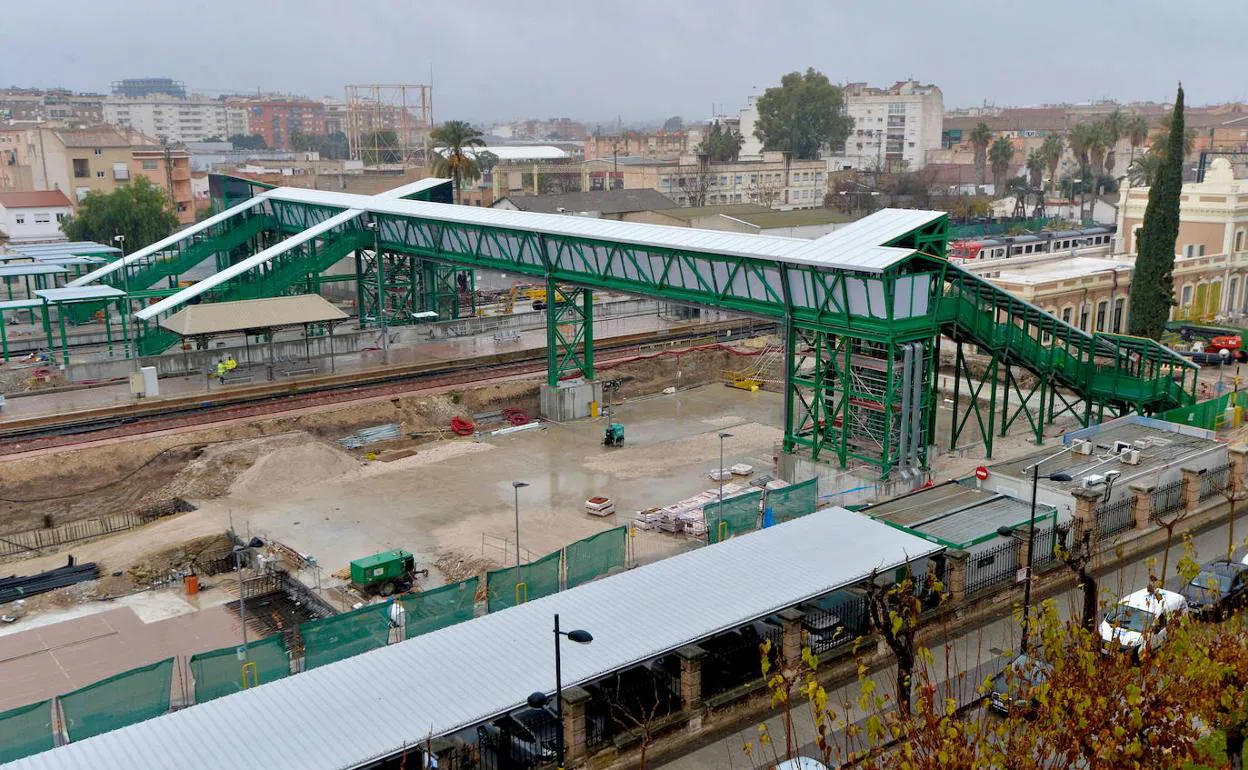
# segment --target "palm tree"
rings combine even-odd
[[[1132,161],[1127,170],[1128,180],[1133,187],[1146,187],[1151,185],[1162,162],[1162,157],[1151,152],[1147,152]]]
[[[430,137],[436,148],[433,159],[433,172],[436,176],[454,179],[457,203],[462,203],[462,187],[465,182],[479,180],[482,172],[473,152],[469,148],[486,146],[482,132],[474,128],[465,121],[454,120],[446,122],[431,132]]]
[[[1152,138],[1150,152],[1164,158],[1170,130],[1171,115],[1166,115],[1160,122],[1160,129]],[[1184,145],[1184,157],[1191,154],[1196,133],[1194,129],[1189,128],[1185,130]]]
[[[1065,150],[1064,141],[1060,134],[1049,134],[1044,139],[1039,151],[1049,172],[1049,186],[1050,194],[1053,194],[1057,178],[1057,172]]]
[[[1029,177],[1029,186],[1037,190],[1041,190],[1046,161],[1043,151],[1043,144],[1040,150],[1034,148],[1029,151],[1025,162]]]
[[[1102,121],[1101,125],[1106,139],[1107,151],[1105,159],[1105,168],[1106,174],[1112,176],[1116,165],[1115,154],[1115,148],[1120,138],[1124,136],[1125,132],[1126,118],[1120,109],[1115,109]]]
[[[1099,195],[1101,186],[1100,180],[1107,172],[1107,154],[1109,146],[1107,129],[1104,123],[1091,124],[1088,139],[1089,143],[1088,148],[1089,164],[1093,179],[1093,195]]]
[[[987,153],[994,181],[994,196],[1004,195],[1006,178],[1009,171],[1009,167],[1015,153],[1014,147],[1008,138],[1000,135],[992,144]]]
[[[977,173],[978,183],[981,186],[985,184],[985,171],[988,147],[992,140],[992,132],[985,123],[980,122],[969,133],[969,140],[974,150],[974,162]]]
[[[1079,188],[1081,198],[1079,218],[1083,220],[1083,192],[1093,180],[1093,171],[1091,159],[1092,148],[1098,140],[1098,132],[1093,124],[1086,123],[1073,126],[1069,132],[1068,139],[1071,151],[1075,158],[1079,168],[1078,172],[1081,181]],[[1074,185],[1072,181],[1072,200],[1074,195]]]
[[[1143,115],[1135,115],[1126,122],[1124,128],[1124,132],[1130,142],[1131,148],[1131,153],[1130,160],[1134,162],[1136,149],[1142,145],[1148,140],[1149,128],[1147,120]]]

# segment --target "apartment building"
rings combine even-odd
[[[60,229],[60,223],[71,214],[72,208],[69,199],[60,191],[44,191],[40,192],[0,192],[0,234],[10,243],[15,244],[66,240]]]
[[[215,137],[223,139],[230,135],[225,102],[196,95],[186,98],[177,98],[160,92],[148,95],[135,97],[111,96],[105,101],[103,110],[106,122],[124,129],[129,129],[173,143],[196,142]]]
[[[829,149],[827,155],[828,171],[858,170],[917,171],[926,164],[928,150],[940,149],[944,111],[942,93],[937,86],[909,80],[896,83],[887,88],[873,88],[864,83],[851,83],[844,87],[844,107],[846,114],[853,118],[855,124],[845,142]]]
[[[103,95],[90,93],[75,93],[67,89],[45,89],[6,88],[0,90],[0,120],[19,122],[32,122],[48,120],[59,120],[77,126],[93,125],[103,121]]]
[[[685,155],[689,155],[695,152],[700,141],[700,133],[694,138],[686,131],[660,131],[650,133],[630,131],[612,135],[596,135],[586,137],[584,141],[584,156],[586,160],[605,159],[617,159],[623,157],[636,157],[659,160],[676,160]]]
[[[291,149],[291,136],[295,134],[312,135],[326,135],[326,109],[322,102],[296,97],[270,97],[261,99],[230,99],[225,102],[227,108],[241,109],[245,111],[247,128],[246,134],[262,136],[270,149]]]
[[[699,161],[696,157],[686,156],[675,162],[633,160],[624,164],[616,164],[611,158],[585,162],[592,183],[597,175],[610,175],[612,189],[655,189],[683,206],[705,206],[750,203],[781,210],[821,207],[826,187],[826,168],[823,160],[788,160],[783,152],[765,152],[760,160],[718,163]]]
[[[155,146],[145,147],[132,147],[130,167],[133,177],[145,177],[155,185],[165,188],[181,224],[192,224],[195,220],[195,195],[193,189],[190,163],[191,153],[185,149]]]

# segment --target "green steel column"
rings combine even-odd
[[[547,355],[548,375],[547,384],[551,387],[557,387],[559,382],[559,357],[556,310],[557,304],[554,300],[557,288],[553,279],[548,273],[545,280],[546,290],[547,341]]]
[[[112,334],[110,312],[110,303],[105,302],[103,308],[106,337],[110,359],[114,354],[113,338]]]
[[[0,311],[0,356],[3,356],[0,359],[6,362],[9,360],[9,356],[7,338],[7,324],[2,311]]]
[[[896,349],[896,344],[890,343],[890,348],[887,353],[886,366],[885,391],[882,402],[880,404],[882,429],[880,463],[881,480],[887,480],[891,468],[895,459],[890,453],[893,449],[891,440],[892,414],[893,402],[897,388],[895,365]]]
[[[68,345],[65,324],[65,305],[61,303],[58,307],[57,313],[58,325],[61,339],[63,364],[67,367],[69,363]]]
[[[583,343],[584,349],[582,361],[582,370],[584,377],[588,380],[594,380],[593,337],[593,317],[592,290],[588,288],[581,289],[583,304],[582,314],[583,334]]]
[[[1010,424],[1009,415],[1009,396],[1012,373],[1011,367],[1007,364],[1005,368],[1006,380],[1002,401],[1000,428],[1000,436],[1004,437],[1007,433]],[[1019,407],[1025,409],[1025,402]],[[1020,393],[1020,401],[1022,397]]]
[[[991,460],[994,431],[994,420],[996,412],[996,398],[999,372],[998,367],[999,357],[994,353],[987,373],[991,386],[987,430],[984,436],[986,448],[986,458]]]
[[[362,328],[366,314],[364,291],[364,287],[366,279],[366,272],[361,248],[355,251],[356,274],[357,278],[356,283],[356,290],[357,300],[356,311]]]
[[[53,336],[48,304],[45,300],[41,306],[42,323],[44,330],[46,343],[48,348],[49,354],[51,354],[54,339]]]
[[[844,355],[838,383],[843,404],[840,437],[838,452],[838,460],[842,468],[848,467],[849,455],[849,430],[852,407],[850,395],[852,391],[852,344],[847,344],[843,338],[839,338]],[[831,348],[830,335],[824,332],[820,332],[821,347],[827,347],[829,361],[835,352]],[[820,399],[826,398],[826,369],[820,383],[818,395]],[[825,420],[831,419],[831,415],[825,410]],[[829,424],[825,429],[831,429]]]
[[[958,422],[958,411],[960,395],[961,366],[964,358],[962,342],[956,342],[952,408],[950,447],[951,451],[956,449],[957,438],[960,432]]]
[[[121,319],[123,346],[128,361],[133,355],[137,357],[137,351],[132,343],[129,331],[128,318],[128,301],[124,298],[119,300],[119,312]]]
[[[791,315],[786,314],[784,325],[785,352],[786,356],[784,380],[784,420],[785,430],[783,440],[783,452],[792,453],[795,447],[794,408],[794,392],[795,386],[794,379],[796,367],[795,362],[796,358],[795,331]]]

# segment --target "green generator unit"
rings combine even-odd
[[[409,591],[416,574],[428,574],[428,570],[416,570],[414,556],[408,551],[401,549],[394,549],[355,560],[350,563],[350,573],[352,586],[363,592],[389,596],[398,591]]]

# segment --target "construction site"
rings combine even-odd
[[[31,735],[0,759],[36,768],[43,749],[89,752],[109,737],[235,702],[339,666],[507,618],[591,592],[622,577],[684,569],[719,548],[807,528],[850,532],[866,519],[859,548],[884,564],[926,570],[932,543],[848,512],[1030,452],[1117,418],[1191,410],[1210,374],[1154,340],[1077,329],[946,260],[950,224],[944,212],[886,209],[813,241],[452,205],[449,180],[424,180],[373,196],[265,186],[230,177],[212,177],[215,215],[131,254],[111,244],[69,244],[48,252],[11,250],[8,299],[0,303],[0,575],[0,660],[0,736]],[[453,767],[542,767],[544,748],[520,764],[476,727],[521,705],[525,690],[488,707],[335,760],[324,767],[393,767],[408,746],[439,737],[477,752]],[[648,676],[676,675],[673,711],[681,709],[682,667],[671,651],[726,628],[713,624],[649,651]],[[871,565],[726,620],[745,624],[862,580]],[[94,257],[73,275],[51,260]],[[620,653],[615,683],[641,659]],[[580,684],[600,686],[604,672],[586,669]]]

